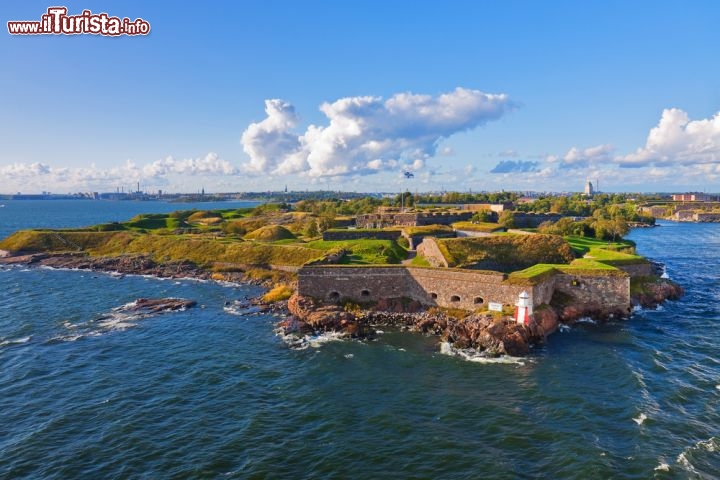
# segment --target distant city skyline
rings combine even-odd
[[[208,192],[336,190],[365,192],[420,191],[583,191],[588,179],[605,192],[720,192],[720,67],[714,60],[719,44],[716,27],[720,6],[717,2],[626,1],[386,2],[340,3],[275,1],[202,4],[191,10],[168,2],[129,1],[115,4],[90,0],[62,2],[72,16],[87,11],[146,21],[152,27],[148,35],[110,37],[97,35],[0,35],[0,57],[5,75],[0,76],[0,194],[110,192],[140,185],[149,192]],[[3,22],[40,19],[51,5],[32,1],[0,5]]]

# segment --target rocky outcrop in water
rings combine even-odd
[[[515,356],[526,355],[533,346],[543,342],[546,336],[557,329],[557,318],[550,309],[541,314],[528,325],[518,325],[512,317],[495,315],[491,313],[478,313],[469,315],[461,319],[451,317],[440,311],[427,311],[417,302],[405,299],[383,299],[372,309],[355,310],[349,311],[338,305],[327,304],[295,294],[288,302],[288,309],[292,315],[278,325],[284,334],[304,335],[331,332],[341,333],[354,338],[373,337],[376,327],[397,327],[439,336],[442,341],[449,342],[453,347],[461,349],[471,348],[490,356],[508,355]]]
[[[129,311],[146,313],[151,314],[168,311],[182,310],[196,306],[197,302],[193,300],[188,300],[180,298],[162,298],[154,299],[140,298],[124,307],[124,310]]]
[[[635,288],[631,295],[632,304],[647,308],[655,308],[659,305],[667,300],[679,300],[684,294],[684,288],[668,279],[659,278],[655,279],[651,279]]]

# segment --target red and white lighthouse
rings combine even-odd
[[[532,303],[529,294],[524,290],[519,296],[515,311],[515,319],[518,324],[529,325],[530,316],[532,315]]]

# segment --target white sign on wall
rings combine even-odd
[[[491,311],[495,311],[502,312],[503,306],[501,303],[491,302],[489,302],[488,305],[488,309]]]

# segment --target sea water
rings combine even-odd
[[[551,335],[546,345],[520,361],[485,363],[447,353],[434,337],[388,330],[372,341],[318,341],[292,347],[274,332],[276,316],[227,309],[225,303],[262,293],[258,287],[22,267],[0,268],[0,478],[499,478],[717,478],[720,473],[720,293],[720,225],[663,223],[659,228],[632,231],[640,253],[667,264],[667,274],[686,288],[686,296],[655,311],[638,310],[627,320],[604,324],[580,324]],[[156,202],[103,202],[7,201],[0,211],[0,230],[3,236],[18,228],[78,226],[124,220],[137,213],[193,208]],[[139,297],[171,297],[197,300],[197,308],[144,317],[117,309]]]

